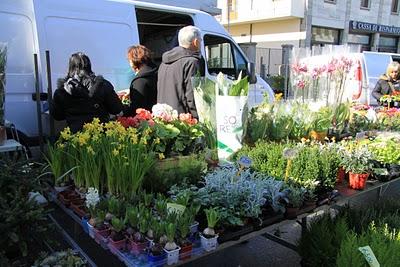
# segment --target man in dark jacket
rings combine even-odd
[[[164,53],[162,57],[162,62],[159,68],[158,75],[158,81],[157,86],[158,90],[157,97],[157,102],[168,104],[180,113],[190,113],[194,118],[198,118],[198,115],[194,98],[193,88],[191,82],[191,78],[200,71],[201,73],[201,56],[200,52],[201,42],[202,41],[200,29],[193,26],[186,26],[179,31],[178,38],[179,46],[174,48],[171,50]]]

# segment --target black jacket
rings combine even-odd
[[[65,120],[73,133],[74,133],[82,129],[83,125],[92,121],[95,117],[99,118],[101,122],[107,122],[109,119],[109,114],[117,114],[121,112],[123,108],[122,104],[114,90],[112,84],[101,76],[96,76],[91,84],[83,83],[75,79],[59,79],[57,85],[57,89],[54,93],[53,100],[50,106],[50,114],[57,120]],[[70,86],[70,93],[67,92],[66,87]]]
[[[379,102],[380,98],[384,95],[389,95],[393,94],[393,91],[400,91],[400,84],[399,80],[395,81],[391,80],[387,75],[383,75],[381,76],[380,76],[378,81],[372,93],[373,97]]]
[[[157,90],[158,88],[157,101],[159,103],[166,103],[178,111],[178,113],[190,113],[193,117],[198,118],[198,116],[194,99],[193,88],[191,82],[191,78],[199,71],[201,71],[201,55],[197,52],[178,46],[169,51],[165,52],[162,57],[162,62],[159,68]]]
[[[157,68],[153,63],[148,65],[143,65],[138,74],[134,78],[131,83],[130,88],[130,99],[131,103],[129,107],[125,107],[124,116],[132,116],[136,115],[136,109],[141,108],[151,111],[153,105],[157,104]]]

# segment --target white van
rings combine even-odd
[[[372,92],[380,76],[385,73],[387,67],[390,62],[396,61],[400,62],[400,54],[365,51],[361,53],[326,54],[307,57],[299,59],[299,62],[308,66],[310,70],[315,67],[327,66],[329,61],[334,57],[339,58],[342,56],[352,61],[352,65],[346,77],[343,100],[353,100],[359,103],[371,105],[378,105],[377,100],[372,96]],[[326,85],[322,80],[321,84]]]
[[[35,91],[35,73],[34,54],[38,54],[38,84],[40,91],[46,93],[48,86],[48,77],[50,77],[52,90],[56,89],[56,80],[66,75],[69,56],[74,52],[82,51],[90,57],[94,72],[111,81],[117,91],[128,88],[133,75],[126,57],[127,48],[132,45],[143,44],[153,51],[156,63],[160,63],[162,54],[177,45],[176,33],[182,26],[195,25],[201,29],[203,36],[202,54],[206,60],[206,75],[210,78],[221,71],[231,77],[236,79],[241,71],[252,78],[252,83],[256,81],[251,65],[243,52],[221,25],[211,15],[197,10],[126,0],[19,0],[0,0],[0,42],[8,42],[8,58],[6,76],[6,119],[15,124],[23,142],[28,143],[38,136],[38,123],[36,111],[36,102],[32,100],[32,95]],[[263,85],[253,84],[250,90],[266,90],[271,94],[270,88]],[[46,66],[46,51],[49,51],[50,70]],[[47,101],[41,101],[42,111],[46,111],[48,105]],[[46,133],[47,118],[43,125]],[[258,102],[262,99],[251,100]]]

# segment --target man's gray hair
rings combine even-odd
[[[179,46],[181,46],[187,48],[191,45],[192,41],[197,38],[201,38],[201,33],[200,29],[194,26],[186,26],[179,30],[178,37]]]

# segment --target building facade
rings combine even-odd
[[[217,17],[238,43],[257,43],[257,48],[279,48],[284,44],[289,44],[295,47],[310,47],[315,45],[338,44],[359,44],[363,50],[400,53],[399,39],[400,35],[400,29],[399,0],[218,0],[218,6],[223,12]]]

